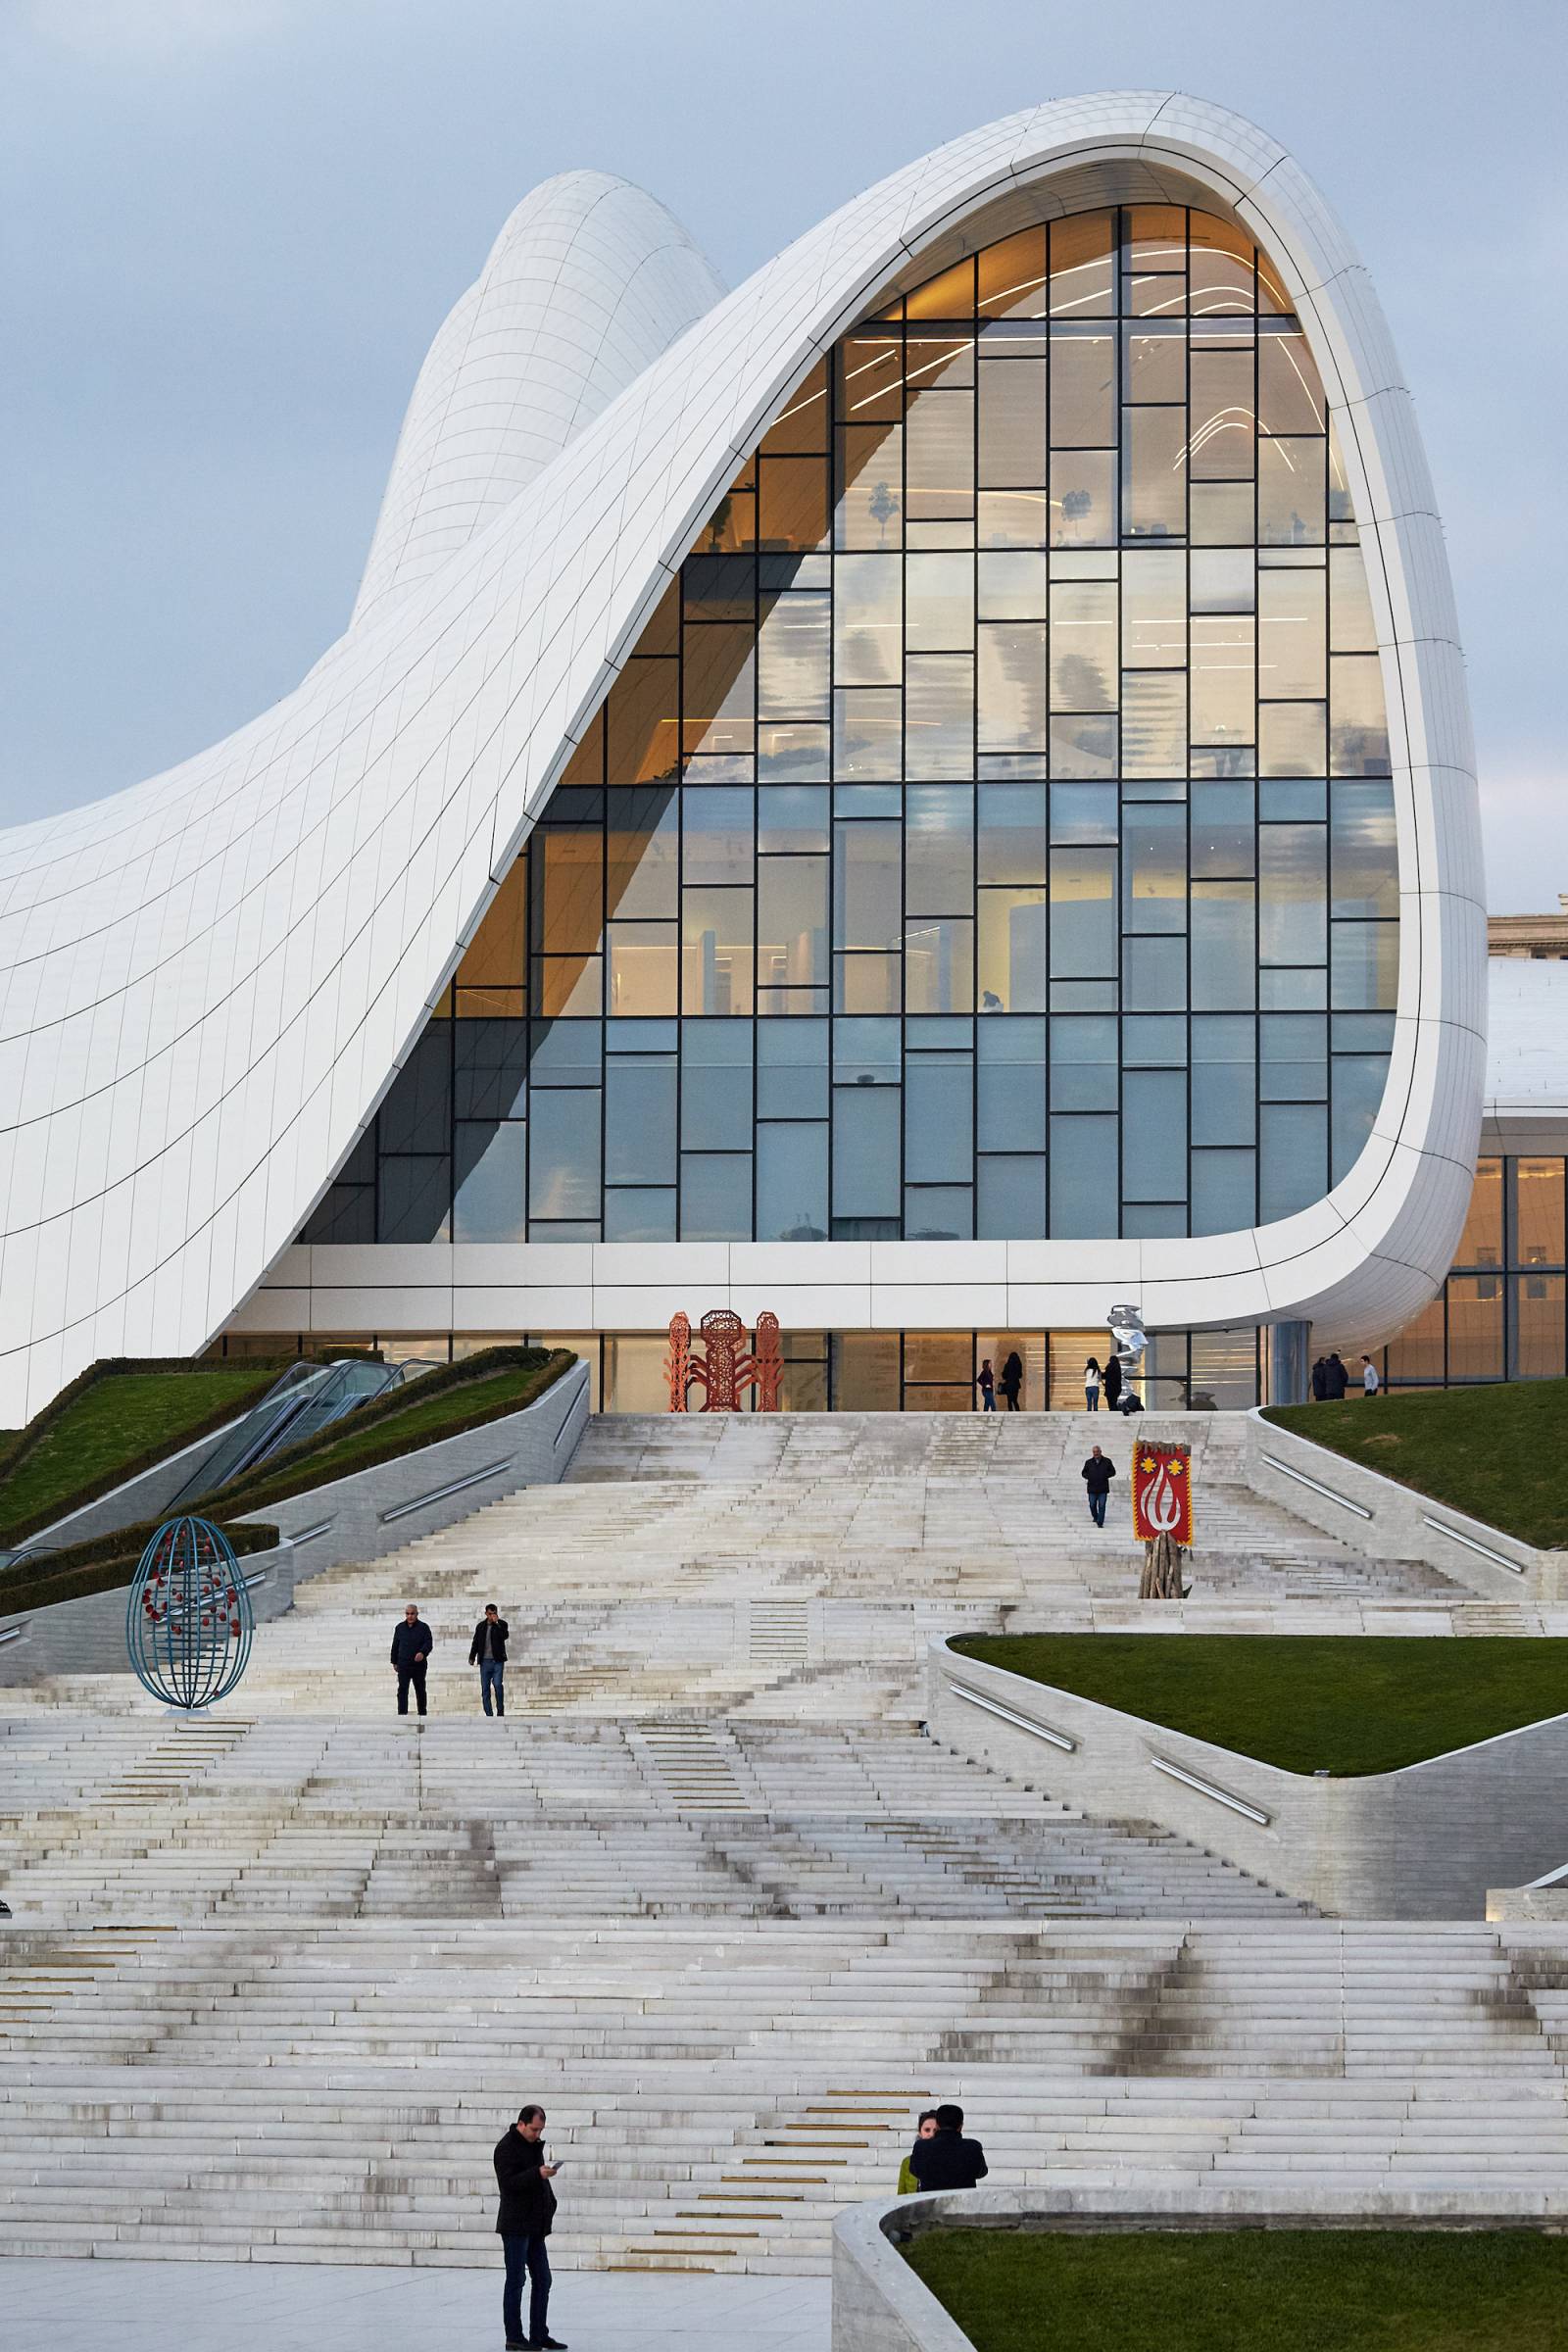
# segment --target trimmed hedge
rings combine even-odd
[[[160,1520],[115,1530],[77,1544],[40,1552],[0,1572],[0,1618],[129,1585]],[[220,1524],[237,1556],[243,1556],[273,1548],[279,1540],[275,1524]]]
[[[0,1548],[14,1548],[30,1535],[118,1488],[187,1445],[219,1430],[256,1401],[294,1358],[248,1359],[227,1376],[220,1360],[102,1358],[74,1378],[24,1427],[0,1447],[0,1513],[4,1512],[6,1485],[35,1457],[39,1447],[88,1393],[108,1381],[128,1376],[187,1376],[210,1373],[230,1383],[230,1393],[206,1412],[169,1431],[161,1442],[118,1459],[43,1502],[9,1519],[0,1515]]]
[[[420,1376],[416,1382],[355,1411],[352,1416],[282,1451],[193,1505],[207,1513],[217,1508],[226,1516],[255,1509],[390,1460],[514,1413],[534,1402],[578,1360],[568,1351],[499,1346]],[[457,1392],[455,1414],[416,1434],[432,1403]],[[512,1374],[504,1395],[493,1394],[493,1383]],[[479,1392],[467,1399],[462,1395],[470,1389]]]

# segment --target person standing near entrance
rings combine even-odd
[[[1086,1363],[1084,1377],[1086,1407],[1091,1413],[1098,1412],[1101,1383],[1101,1368],[1097,1359],[1090,1357]]]
[[[1116,1475],[1115,1465],[1103,1455],[1098,1444],[1093,1446],[1091,1456],[1085,1461],[1081,1474],[1087,1485],[1090,1514],[1097,1527],[1103,1528],[1110,1480]]]
[[[403,1623],[396,1628],[392,1639],[390,1661],[398,1675],[398,1714],[406,1716],[408,1712],[408,1696],[411,1683],[415,1691],[418,1717],[426,1716],[426,1667],[434,1643],[430,1629],[422,1622],[416,1604],[406,1604]]]
[[[1024,1375],[1024,1366],[1020,1355],[1015,1348],[1005,1358],[1002,1371],[1000,1385],[1008,1412],[1018,1412],[1019,1400]]]
[[[508,1623],[499,1617],[497,1604],[486,1604],[484,1616],[475,1627],[470,1644],[469,1663],[479,1667],[483,1710],[486,1716],[505,1717],[504,1676],[509,1633]]]
[[[1118,1356],[1113,1350],[1106,1358],[1103,1375],[1103,1386],[1106,1411],[1114,1413],[1119,1410],[1119,1401],[1122,1386],[1122,1366]]]
[[[1371,1357],[1363,1353],[1361,1360],[1362,1369],[1361,1378],[1364,1396],[1369,1399],[1378,1396],[1381,1385],[1379,1373]]]
[[[1327,1400],[1341,1400],[1347,1396],[1348,1382],[1348,1370],[1337,1349],[1330,1354],[1325,1367]]]
[[[521,2107],[516,2123],[503,2136],[494,2150],[494,2165],[500,2195],[495,2231],[502,2236],[506,2273],[503,2303],[506,2352],[566,2352],[566,2347],[550,2333],[547,2316],[552,2278],[546,2243],[558,2204],[551,2183],[561,2166],[547,2162],[544,2141],[545,2110],[534,2102]],[[530,2283],[529,2336],[521,2333],[521,2291],[525,2275]]]
[[[991,1359],[985,1358],[982,1362],[976,1381],[981,1396],[983,1412],[995,1412],[995,1379]]]
[[[1321,1401],[1326,1399],[1328,1393],[1328,1371],[1325,1359],[1320,1357],[1312,1364],[1310,1378],[1310,1389],[1311,1396],[1314,1401]]]

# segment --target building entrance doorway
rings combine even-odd
[[[1056,1411],[1083,1411],[1085,1407],[1085,1364],[1092,1357],[1102,1369],[1113,1345],[1106,1326],[1074,1331],[1052,1331],[1049,1340],[1050,1385],[1050,1409]]]

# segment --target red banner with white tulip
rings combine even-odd
[[[1190,1446],[1146,1442],[1135,1446],[1133,1492],[1135,1535],[1146,1544],[1167,1535],[1180,1546],[1189,1547],[1193,1541],[1193,1512]]]

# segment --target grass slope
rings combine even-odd
[[[1394,1770],[1568,1710],[1568,1639],[1086,1635],[961,1636],[951,1643],[956,1651],[1297,1773],[1353,1777]]]
[[[1541,1547],[1568,1546],[1568,1490],[1560,1471],[1568,1445],[1568,1380],[1530,1381],[1268,1409],[1267,1418],[1313,1442]]]
[[[201,1364],[182,1369],[110,1371],[83,1388],[56,1418],[47,1421],[0,1482],[0,1529],[31,1532],[80,1501],[111,1490],[129,1469],[176,1448],[185,1441],[244,1410],[277,1379],[278,1366]]]
[[[980,2352],[1558,2352],[1568,2337],[1568,2239],[1527,2231],[1264,2230],[1072,2234],[938,2229],[919,2235],[906,2251],[910,2264]]]
[[[204,1511],[211,1502],[224,1514],[257,1511],[275,1501],[430,1445],[531,1404],[576,1360],[568,1351],[515,1351],[526,1358],[491,1372],[453,1382],[424,1396],[416,1383],[396,1409],[362,1408],[365,1418],[351,1416],[339,1436],[311,1441],[278,1456],[198,1503]]]

